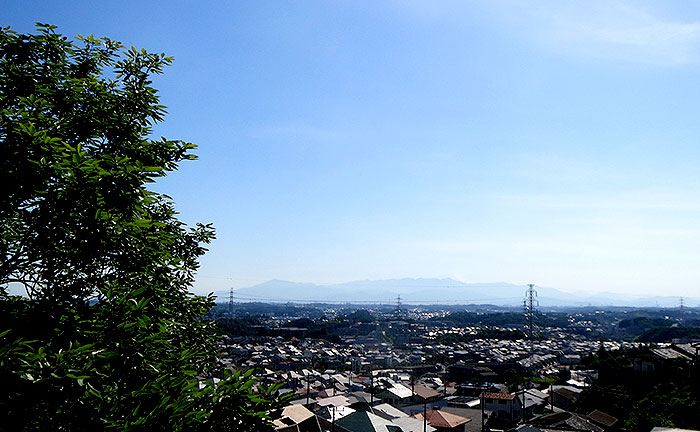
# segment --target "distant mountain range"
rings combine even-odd
[[[279,302],[372,303],[395,304],[400,295],[400,302],[407,304],[490,304],[500,306],[518,306],[523,304],[527,286],[501,282],[493,283],[466,283],[452,279],[421,278],[417,279],[406,278],[401,279],[352,281],[347,283],[323,285],[276,280],[272,280],[253,286],[234,290],[234,300],[238,302],[258,301],[263,302]],[[546,287],[535,287],[539,306],[597,306],[674,307],[679,305],[679,296],[670,296],[642,297],[613,293],[569,293]],[[698,298],[684,298],[685,305],[695,307],[700,303]],[[219,291],[214,293],[220,301],[228,301],[229,292]]]

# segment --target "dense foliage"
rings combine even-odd
[[[642,333],[637,339],[642,342],[668,342],[677,339],[700,339],[700,327],[671,327],[669,328],[663,327],[661,328],[652,328]]]
[[[642,316],[629,319],[622,319],[619,323],[619,328],[641,328],[664,327],[668,327],[673,323],[670,320],[662,318],[651,318]]]
[[[335,343],[341,343],[340,334],[368,335],[374,327],[369,326],[365,327],[353,326],[354,322],[346,317],[331,318],[323,317],[316,319],[300,318],[287,321],[283,326],[271,325],[261,316],[251,316],[253,317],[230,318],[219,317],[215,320],[222,332],[230,336],[244,336],[253,337],[280,336],[288,340],[294,337],[301,337],[315,339],[321,339]]]
[[[320,318],[324,316],[323,310],[318,308],[293,304],[278,304],[254,302],[247,302],[245,303],[235,303],[233,309],[233,315],[240,317],[256,317],[263,316],[288,317],[305,316],[311,318]],[[229,309],[228,304],[218,303],[210,311],[210,316],[217,319],[221,317],[229,317]]]
[[[212,299],[188,294],[198,263],[214,233],[208,224],[189,229],[180,222],[169,197],[149,191],[146,185],[176,169],[179,162],[190,158],[194,145],[177,140],[149,139],[152,125],[162,120],[165,111],[149,78],[172,61],[167,56],[124,47],[112,40],[86,37],[73,42],[56,33],[53,26],[39,25],[36,34],[18,34],[7,28],[0,30],[0,254],[0,380],[4,386],[0,396],[0,430],[252,430],[269,428],[265,415],[273,408],[273,398],[266,392],[252,394],[254,379],[236,374],[214,386],[208,378],[225,375],[218,367],[216,326],[202,317],[212,305]],[[9,288],[26,290],[27,297],[9,295]]]
[[[621,430],[633,432],[646,432],[655,427],[672,427],[686,429],[700,429],[700,365],[684,359],[674,359],[666,361],[663,368],[652,373],[634,371],[633,364],[635,358],[644,358],[648,353],[648,349],[641,348],[610,353],[601,349],[597,354],[586,359],[583,367],[596,369],[601,377],[596,383],[583,391],[576,409],[584,415],[594,409],[600,409],[616,417],[620,420],[617,426]]]
[[[509,312],[481,313],[466,311],[458,311],[451,313],[444,318],[433,318],[434,321],[444,320],[459,326],[477,325],[508,326],[523,326],[527,324],[525,316],[520,312]],[[548,313],[550,314],[538,313],[535,318],[538,326],[545,327],[564,327],[568,326],[568,314],[562,313]]]

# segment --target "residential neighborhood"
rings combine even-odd
[[[549,328],[541,330],[539,338],[504,339],[480,338],[484,326],[451,327],[447,328],[423,320],[401,319],[386,314],[383,319],[352,323],[341,331],[340,342],[305,337],[309,329],[289,326],[295,317],[271,318],[267,322],[269,336],[223,335],[221,347],[225,354],[221,360],[229,369],[255,369],[260,385],[280,385],[279,391],[289,402],[275,422],[278,431],[390,431],[394,432],[447,431],[471,432],[513,430],[541,431],[568,430],[599,432],[618,430],[621,422],[602,405],[583,413],[578,409],[583,390],[596,383],[605,371],[585,367],[585,361],[595,354],[640,351],[629,364],[629,373],[643,377],[662,372],[669,361],[696,359],[695,344],[688,343],[655,344],[652,349],[637,341],[592,338],[573,334],[571,328]],[[478,336],[468,341],[442,342],[446,334],[471,334]],[[512,327],[488,326],[489,331],[512,332]]]

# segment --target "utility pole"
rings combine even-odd
[[[525,383],[523,383],[522,392],[521,416],[521,420],[523,424],[524,424],[526,420],[525,412],[525,408],[526,402],[525,404],[526,398],[525,387]]]
[[[442,376],[443,380],[443,386],[444,396],[447,397],[447,386],[448,374],[449,372],[446,366],[445,369],[445,370]]]
[[[485,411],[484,400],[485,402],[484,392],[482,391],[480,395],[481,415],[481,432],[485,432]]]
[[[414,369],[411,369],[411,385],[412,397],[415,401],[415,384]]]
[[[335,431],[335,426],[334,428],[335,422],[335,415],[336,407],[337,406],[333,405],[332,418],[332,425],[331,430],[332,432]]]
[[[550,410],[553,411],[554,411],[553,408],[553,386],[550,382]]]

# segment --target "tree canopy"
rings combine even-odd
[[[179,162],[192,158],[193,143],[150,137],[153,125],[163,120],[165,113],[150,79],[172,61],[164,55],[125,47],[116,41],[88,36],[73,41],[57,33],[54,26],[38,25],[34,34],[19,34],[7,28],[0,30],[0,253],[0,381],[4,384],[0,397],[0,430],[253,430],[269,428],[267,415],[275,406],[271,388],[252,393],[255,382],[249,374],[226,375],[218,363],[217,335],[213,324],[202,317],[212,306],[213,299],[188,293],[205,246],[215,237],[211,226],[199,224],[191,229],[179,221],[171,198],[148,189],[149,184],[177,168]],[[26,296],[9,295],[9,286],[24,288]],[[224,378],[218,385],[212,385],[215,377]]]

